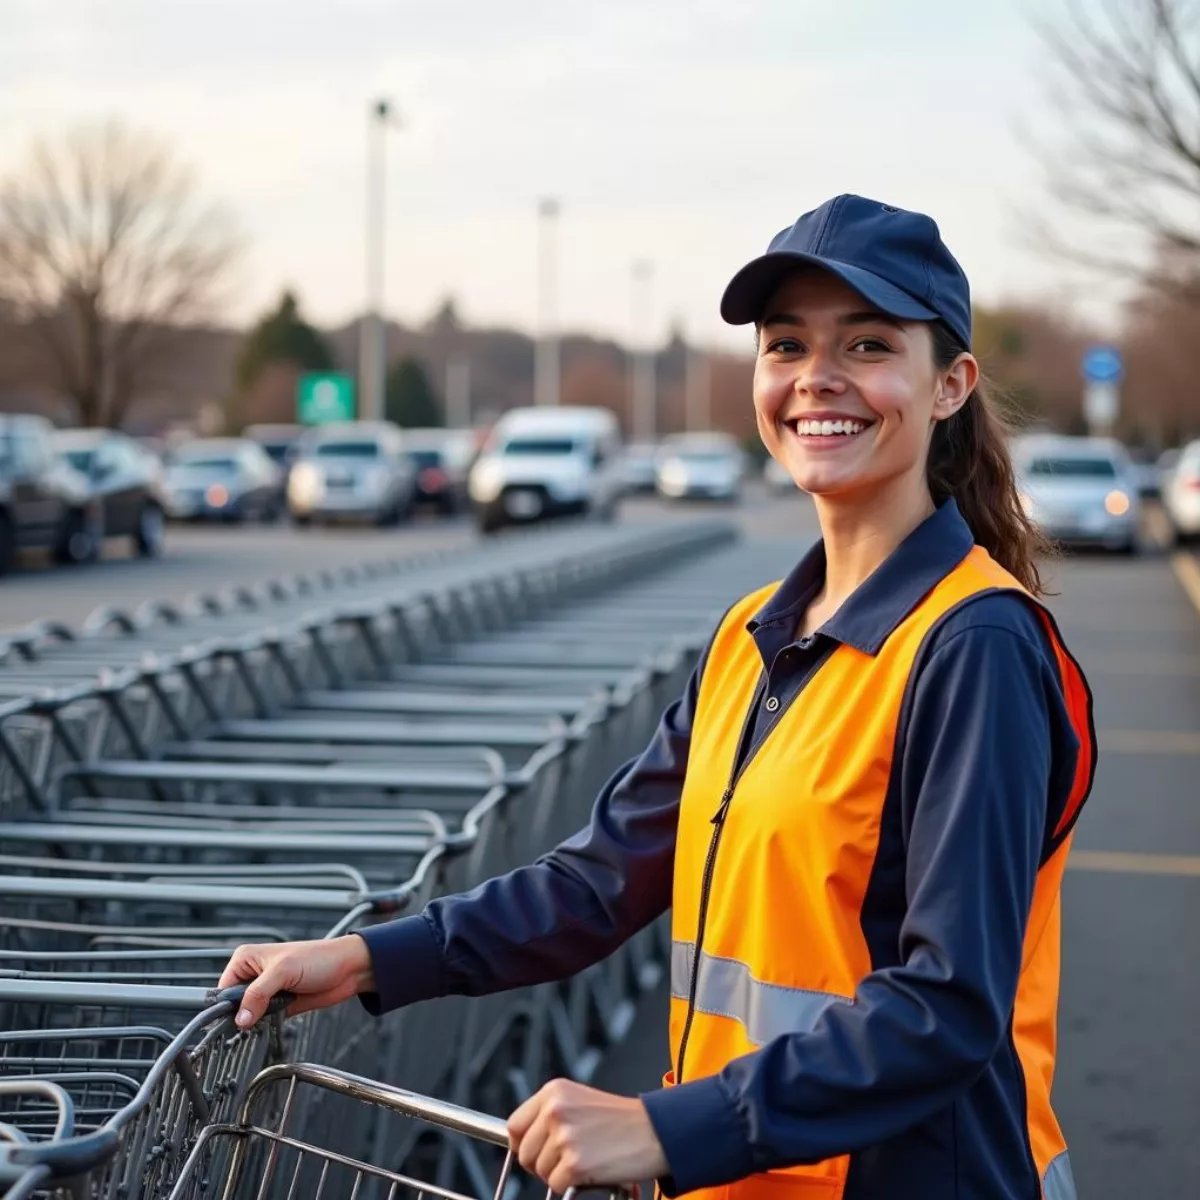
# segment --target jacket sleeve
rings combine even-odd
[[[939,643],[913,678],[906,730],[891,785],[898,790],[906,847],[906,914],[901,927],[898,965],[875,970],[858,987],[852,1003],[830,1006],[811,1031],[782,1036],[710,1077],[642,1097],[671,1166],[663,1188],[669,1195],[726,1183],[756,1172],[850,1153],[895,1136],[953,1102],[985,1068],[1006,1035],[1016,994],[1027,920],[1046,832],[1048,798],[1068,775],[1054,760],[1073,748],[1059,741],[1072,736],[1048,645],[1023,601],[1022,612],[1000,624],[967,627]]]
[[[603,959],[670,907],[678,810],[706,650],[691,675],[684,694],[666,710],[646,751],[611,777],[596,801],[589,826],[535,863],[481,884],[469,893],[433,900],[421,914],[361,930],[373,963],[378,992],[361,998],[375,1015],[413,1002],[451,994],[480,995],[562,979]]]

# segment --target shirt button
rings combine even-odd
[[[773,713],[777,711],[779,707],[779,701],[777,697],[772,696],[766,700],[765,707],[768,712]]]

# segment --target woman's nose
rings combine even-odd
[[[846,386],[844,375],[831,356],[818,353],[810,353],[799,366],[793,384],[796,393],[802,395],[836,395],[844,393]]]

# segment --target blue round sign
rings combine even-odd
[[[1117,348],[1109,345],[1096,345],[1089,348],[1083,355],[1081,366],[1084,379],[1091,382],[1114,382],[1121,379],[1123,372],[1123,361],[1121,353]]]

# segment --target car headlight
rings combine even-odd
[[[230,503],[230,491],[224,484],[214,483],[205,490],[205,499],[208,505],[214,508],[223,508]]]
[[[1130,497],[1122,490],[1115,489],[1107,494],[1104,503],[1105,510],[1110,515],[1116,517],[1124,516],[1129,512],[1131,505]]]
[[[681,488],[686,487],[688,480],[688,474],[685,465],[678,460],[673,459],[663,463],[659,470],[659,478],[663,486],[670,488]]]
[[[293,468],[288,481],[288,494],[291,501],[302,506],[313,503],[319,496],[321,489],[321,477],[316,467],[310,462],[300,462]]]
[[[500,465],[491,461],[483,461],[478,463],[471,473],[469,479],[469,492],[473,501],[483,504],[493,503],[503,491],[504,479]]]

